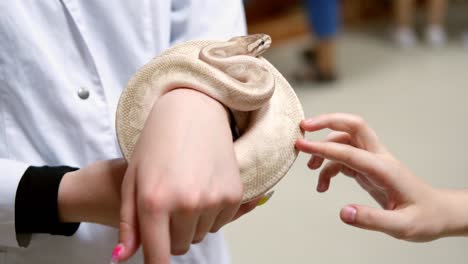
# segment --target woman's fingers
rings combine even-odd
[[[317,187],[317,192],[324,192],[328,190],[330,185],[331,179],[340,173],[355,179],[362,188],[366,191],[384,208],[386,207],[388,202],[388,198],[385,192],[380,190],[365,177],[359,174],[340,163],[335,161],[329,161],[325,166],[320,172]]]
[[[124,261],[131,257],[137,250],[139,246],[139,237],[137,217],[137,211],[135,199],[135,185],[134,181],[135,175],[131,169],[128,168],[122,183],[122,204],[120,213],[119,236],[119,245],[114,249],[114,253],[112,257],[115,261]]]
[[[320,172],[317,187],[317,191],[320,192],[324,192],[328,190],[330,185],[331,179],[332,178],[336,176],[340,173],[344,174],[344,175],[357,180],[359,173],[351,169],[345,165],[339,162],[335,161],[329,161],[325,166]]]
[[[235,220],[254,209],[258,203],[259,199],[239,206],[235,206],[230,209],[228,207],[220,212],[218,207],[214,210],[208,211],[204,214],[200,216],[197,226],[196,231],[191,243],[196,244],[201,242],[204,238],[208,232],[217,232],[221,227],[230,222]],[[231,220],[226,222],[226,220],[231,216]],[[238,208],[237,212],[232,210]]]
[[[171,245],[170,226],[170,217],[168,207],[164,202],[165,196],[162,194],[155,193],[155,195],[148,195],[142,196],[138,203],[138,217],[140,229],[140,234],[144,257],[145,264],[169,264],[170,262]]]
[[[352,137],[352,140],[358,143],[357,147],[376,153],[380,153],[386,150],[379,141],[377,136],[374,132],[361,117],[349,114],[341,113],[335,113],[331,114],[325,114],[312,118],[301,121],[301,128],[309,132],[321,130],[326,128],[347,133]]]
[[[186,253],[189,249],[191,244],[194,239],[197,227],[200,214],[195,208],[184,208],[184,210],[172,214],[170,222],[171,246],[171,253],[174,255],[182,255]]]
[[[400,239],[404,239],[408,235],[407,233],[409,221],[409,217],[402,211],[397,210],[393,211],[389,210],[378,209],[360,205],[349,205],[340,210],[340,218],[346,223],[364,229],[383,232]]]
[[[360,173],[377,179],[378,180],[389,180],[384,178],[386,174],[387,167],[385,163],[370,152],[347,145],[331,142],[313,142],[302,139],[296,140],[296,148],[304,152],[320,156],[327,159],[341,163],[354,170]]]
[[[216,218],[220,211],[220,207],[214,207],[216,208],[209,209],[202,214],[199,219],[194,237],[192,243],[198,243],[202,241],[206,235],[211,229],[216,219]]]
[[[334,131],[327,135],[327,137],[322,141],[327,142],[333,142],[345,144],[351,144],[351,138],[349,134],[344,132],[343,132]],[[323,163],[324,159],[320,156],[312,155],[307,165],[312,170],[320,168]]]
[[[240,207],[241,196],[237,197],[239,198],[231,199],[226,201],[226,204],[217,217],[210,231],[214,233],[219,231],[219,229],[228,223],[231,222],[232,219],[236,214]]]
[[[333,161],[331,161],[326,164],[324,168],[320,171],[317,187],[317,191],[320,192],[324,192],[328,190],[330,185],[331,178],[335,176],[339,173],[341,172],[343,165],[337,162]]]

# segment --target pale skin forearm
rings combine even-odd
[[[121,159],[101,161],[76,171],[65,174],[60,185],[59,190],[58,203],[60,220],[64,222],[90,222],[103,224],[118,227],[119,217],[119,211],[121,203],[121,186],[123,177],[127,168],[127,163]],[[185,89],[177,89],[165,95],[160,98],[160,103],[165,105],[164,110],[170,112],[177,108],[177,111],[183,111],[186,117],[184,122],[197,122],[196,115],[202,115],[209,118],[210,121],[220,125],[216,126],[224,131],[219,132],[230,139],[231,133],[229,127],[229,116],[227,110],[217,101],[205,95],[193,90]],[[182,131],[172,131],[175,133],[180,133],[191,132],[180,129]]]

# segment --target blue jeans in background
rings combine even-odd
[[[338,33],[339,15],[339,0],[305,0],[305,5],[307,14],[309,21],[310,26],[318,39],[326,39],[334,37]]]

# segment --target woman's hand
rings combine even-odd
[[[100,224],[118,228],[121,202],[121,191],[123,178],[127,168],[127,162],[123,159],[114,159],[99,161],[91,164],[79,170],[65,174],[60,185],[58,198],[59,214],[61,222],[87,222]],[[232,220],[233,221],[254,209],[259,203],[264,203],[269,199],[268,195],[242,205]]]
[[[396,238],[412,241],[427,241],[450,235],[462,235],[468,233],[468,191],[458,191],[436,190],[416,176],[390,154],[380,142],[374,131],[369,127],[363,119],[357,116],[346,114],[327,114],[305,120],[301,124],[302,129],[311,132],[328,128],[334,130],[323,141],[315,142],[301,139],[296,142],[296,147],[301,151],[312,154],[308,167],[314,170],[318,169],[322,166],[324,159],[330,160],[320,172],[317,188],[318,192],[325,192],[329,187],[331,178],[341,173],[352,178],[382,206],[383,210],[360,205],[348,205],[341,210],[340,217],[346,223],[361,228],[384,232]]]
[[[239,210],[243,192],[231,134],[227,112],[220,103],[205,95],[196,91],[187,89],[177,89],[161,97],[154,105],[137,144],[125,176],[122,188],[122,202],[120,226],[120,253],[119,260],[125,260],[133,255],[141,240],[146,264],[169,264],[171,253],[177,255],[187,252],[191,244],[200,242],[208,232],[216,232],[235,217],[252,209],[256,205],[251,203],[246,207]]]

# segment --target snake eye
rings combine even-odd
[[[263,39],[260,44],[263,45],[265,44],[265,41]]]

